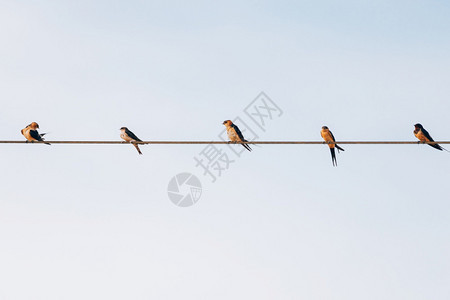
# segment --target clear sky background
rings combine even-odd
[[[142,146],[143,157],[130,145],[11,145],[0,145],[0,300],[21,299],[450,299],[450,153],[440,152],[426,145],[343,145],[346,151],[337,155],[339,166],[333,169],[328,148],[324,145],[264,145],[244,154],[213,184],[192,159],[205,148],[201,145],[164,145]],[[320,140],[320,126],[328,125],[338,140],[415,140],[413,123],[421,122],[436,140],[450,140],[450,5],[444,1],[140,1],[1,1],[0,6],[0,140],[23,140],[19,130],[36,120],[49,140],[119,140],[119,128],[126,125],[143,140],[217,140],[224,120],[243,115],[243,109],[263,90],[283,111],[283,115],[270,122],[260,140]],[[203,183],[203,195],[197,204],[188,208],[176,207],[167,197],[168,180],[182,171],[196,174]]]

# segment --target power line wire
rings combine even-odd
[[[357,144],[374,145],[378,145],[413,144],[450,144],[450,141],[441,141],[429,142],[425,143],[416,141],[337,141],[333,143],[332,142],[328,143],[323,141],[260,141],[238,142],[216,141],[143,141],[141,142],[135,142],[140,145],[153,144],[268,144],[291,145],[307,145],[330,144]],[[46,139],[45,143],[58,144],[129,144],[128,142],[118,141],[47,141]],[[33,142],[21,141],[10,141],[6,140],[4,141],[0,141],[0,144],[43,144],[44,142],[37,141]]]

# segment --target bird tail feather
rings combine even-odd
[[[438,150],[442,151],[443,150],[443,146],[442,148],[439,144],[427,144],[430,146]]]
[[[335,143],[335,147],[338,149],[338,153],[340,149],[340,151],[345,151],[345,150],[336,144]]]
[[[251,152],[252,150],[252,148],[247,144],[242,144],[242,146],[246,149]],[[243,142],[249,142],[247,140],[243,140]]]
[[[141,154],[142,156],[142,153],[139,148],[138,144],[133,143],[133,144],[137,150],[140,156]]]
[[[334,148],[330,148],[331,155],[332,159],[333,166],[337,166],[337,161],[335,153],[335,149]]]

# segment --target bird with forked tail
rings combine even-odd
[[[323,126],[321,131],[321,135],[325,142],[327,142],[330,149],[332,160],[333,166],[337,166],[337,161],[335,152],[335,148],[339,150],[344,151],[346,151],[335,143],[335,139],[332,133],[327,126]]]
[[[428,145],[436,149],[441,151],[444,150],[448,152],[450,152],[449,151],[438,144],[437,143],[433,144],[429,144],[429,142],[434,142],[433,138],[430,135],[426,129],[419,123],[418,123],[413,126],[415,126],[415,130],[413,131],[414,135],[418,138],[420,142],[424,143],[428,143]]]
[[[248,142],[243,136],[243,135],[239,128],[234,124],[233,124],[231,120],[226,120],[222,123],[224,124],[226,128],[227,134],[231,142]],[[243,147],[249,151],[252,151],[251,147],[247,144],[241,144]]]
[[[126,127],[122,127],[120,128],[121,132],[120,137],[127,142],[132,143],[137,150],[140,155],[142,155],[142,153],[139,148],[138,144],[135,143],[138,142],[143,142],[137,136]]]
[[[50,143],[44,142],[44,138],[42,137],[47,133],[38,134],[40,133],[36,130],[40,128],[39,127],[38,123],[34,122],[32,122],[32,123],[28,125],[23,129],[21,131],[22,135],[27,139],[27,143],[28,141],[32,142],[39,141],[43,142],[48,145],[52,145]]]

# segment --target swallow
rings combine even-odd
[[[23,129],[22,128],[21,132],[27,140],[27,142],[30,141],[30,142],[39,141],[43,142],[44,140],[43,135],[44,137],[45,133],[39,134],[40,133],[36,130],[39,129],[39,125],[35,122],[32,122],[32,123],[28,125]],[[45,144],[50,145],[50,143],[44,142]]]
[[[335,143],[335,139],[332,133],[328,128],[327,126],[323,126],[321,131],[321,135],[325,142],[327,142],[330,149],[332,160],[333,166],[337,166],[337,162],[335,152],[335,148],[337,148],[339,153],[339,150],[344,151],[346,151]]]
[[[420,123],[418,123],[413,126],[415,126],[415,130],[413,132],[416,137],[423,143],[434,142],[433,138],[430,135],[427,130],[426,131]],[[427,144],[430,146],[436,149],[441,151],[443,150],[447,151],[447,150],[438,144]]]
[[[227,120],[222,123],[226,126],[226,128],[227,134],[231,142],[248,142],[243,136],[241,132],[237,126],[233,124],[231,120]],[[252,151],[251,147],[247,144],[242,144],[243,147],[249,151]]]
[[[120,137],[127,142],[129,142],[133,144],[137,150],[140,155],[142,155],[142,153],[139,148],[138,144],[135,143],[138,142],[142,142],[142,140],[140,139],[132,132],[126,127],[122,127],[120,128],[121,132]]]

